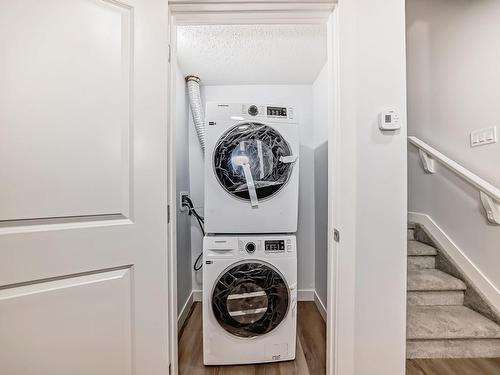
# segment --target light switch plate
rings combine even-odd
[[[487,128],[481,129],[471,132],[470,137],[471,147],[475,147],[498,142],[497,141],[497,131],[496,127],[491,127]]]

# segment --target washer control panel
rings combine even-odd
[[[290,256],[296,253],[296,241],[294,236],[290,235],[280,235],[276,236],[270,236],[260,237],[256,236],[236,237],[226,237],[231,240],[231,245],[218,248],[214,252],[221,256],[225,256],[231,253],[228,251],[223,251],[222,248],[226,249],[228,247],[238,251],[240,256],[247,257],[264,256],[275,257]],[[206,246],[210,242],[217,242],[222,240],[217,235],[218,241],[214,241],[211,236],[207,236],[204,241]],[[209,249],[207,246],[203,247],[209,250],[214,248],[213,244]]]
[[[245,246],[246,251],[249,253],[254,253],[256,249],[256,246],[254,242],[248,242]]]

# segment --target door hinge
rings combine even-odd
[[[340,232],[336,229],[334,229],[334,241],[336,242],[340,242]]]
[[[168,61],[170,64],[171,60],[171,46],[169,43],[168,48]]]
[[[167,205],[167,223],[170,223],[171,217],[170,209],[170,205]]]

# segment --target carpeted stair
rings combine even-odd
[[[477,312],[464,306],[464,293],[467,288],[466,284],[461,280],[436,268],[436,261],[437,249],[427,244],[415,240],[413,230],[409,228],[408,235],[408,269],[407,292],[408,303],[407,320],[407,358],[461,358],[484,357],[500,357],[500,326]]]

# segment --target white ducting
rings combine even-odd
[[[188,93],[193,120],[196,131],[201,147],[204,152],[205,149],[205,118],[204,116],[200,90],[200,78],[196,76],[190,75],[186,77]]]

